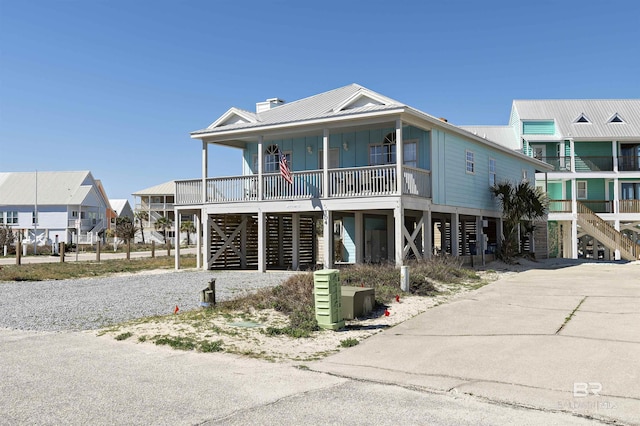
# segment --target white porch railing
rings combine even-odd
[[[279,173],[263,174],[263,193],[262,200],[283,200],[317,198],[325,197],[334,198],[384,196],[397,194],[395,164],[381,166],[329,169],[329,186],[325,192],[323,186],[323,170],[317,170],[297,172],[292,173],[293,183],[287,183]],[[214,178],[208,178],[206,182],[207,187],[206,203],[213,203],[259,201],[257,174],[245,176]],[[403,170],[402,189],[403,194],[427,198],[431,198],[431,171],[405,166]],[[202,179],[176,181],[176,205],[202,204]]]

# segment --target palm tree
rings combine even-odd
[[[136,220],[139,224],[139,229],[142,236],[142,243],[145,244],[144,230],[143,225],[144,221],[148,220],[149,216],[147,211],[137,211],[134,216]]]
[[[155,223],[154,225],[155,229],[162,232],[164,239],[165,245],[167,241],[166,233],[166,230],[171,228],[172,224],[172,221],[166,217],[162,216],[163,217],[158,218]]]
[[[190,243],[190,233],[192,233],[196,232],[195,226],[194,225],[192,221],[184,221],[181,223],[180,230],[181,232],[185,232],[187,236],[187,244],[189,247]]]
[[[518,184],[513,184],[509,182],[505,182],[494,185],[491,189],[492,194],[499,199],[503,212],[503,239],[500,254],[503,260],[511,262],[516,255],[521,251],[522,243],[522,238],[518,242],[518,232],[525,231],[520,235],[525,235],[534,229],[532,222],[544,216],[548,202],[545,194],[538,188],[534,188],[527,182],[522,182]]]

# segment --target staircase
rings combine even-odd
[[[606,246],[611,250],[619,250],[622,259],[633,261],[640,259],[640,246],[624,235],[598,216],[583,204],[579,202],[577,204],[577,223],[584,229],[586,233],[590,235]]]

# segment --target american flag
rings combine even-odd
[[[293,180],[290,168],[289,169],[288,163],[286,157],[286,155],[280,151],[279,152],[279,163],[280,173],[284,180],[291,184],[293,183]]]

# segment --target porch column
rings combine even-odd
[[[403,147],[402,124],[402,119],[397,119],[395,124],[396,142],[396,190],[397,194],[402,195],[403,181],[402,167],[403,165]],[[402,237],[402,229],[400,234]],[[396,232],[397,235],[397,229]]]
[[[327,198],[329,197],[329,174],[328,170],[329,164],[329,129],[325,128],[323,131],[323,186],[322,197]]]
[[[426,209],[423,213],[423,225],[422,236],[423,240],[422,244],[423,248],[423,259],[429,259],[432,257],[433,247],[433,228],[431,211]]]
[[[571,138],[570,140],[569,138],[570,148],[570,168],[571,172],[575,172],[575,146],[573,138]]]
[[[300,213],[293,213],[292,216],[292,270],[299,270],[299,265],[300,233]]]
[[[619,248],[616,248],[614,252],[614,259],[617,260],[621,260],[621,256]],[[614,227],[619,233],[620,229],[620,220],[618,219],[614,221]]]
[[[206,205],[207,199],[207,183],[206,183],[208,175],[208,143],[202,140],[202,187],[201,189],[202,203]]]
[[[470,254],[470,249],[468,253],[467,251],[467,236],[466,227],[467,221],[462,219],[461,224],[461,255],[464,256]]]
[[[617,141],[612,141],[612,146],[613,166],[613,170],[614,172],[618,172],[618,158]]]
[[[577,186],[576,179],[572,177],[571,182],[571,204],[572,214],[575,218],[577,215]]]
[[[196,268],[199,269],[202,267],[202,223],[201,219],[202,215],[202,210],[200,213],[195,215],[196,241]]]
[[[483,216],[476,216],[476,254],[481,254],[482,264],[485,265],[485,241],[484,226],[483,228],[484,223]]]
[[[211,235],[209,221],[209,216],[203,207],[202,214],[203,242],[204,244],[202,256],[202,270],[208,270],[209,266],[209,261],[211,250]]]
[[[258,138],[258,151],[257,155],[258,163],[258,200],[262,200],[264,191],[263,190],[263,137],[261,134]]]
[[[180,215],[178,210],[174,209],[174,229],[175,253],[175,268],[176,270],[180,269]]]
[[[324,259],[324,268],[328,269],[333,267],[333,213],[329,210],[325,210],[323,213],[323,235],[324,251],[323,255]],[[324,170],[326,171],[326,162]]]
[[[456,212],[451,214],[451,252],[452,256],[460,256],[459,249],[459,240],[460,242],[459,233],[459,214]]]
[[[572,219],[571,222],[571,258],[573,259],[577,259],[578,257],[578,245],[577,224],[577,219]]]
[[[362,212],[355,212],[354,216],[355,222],[355,245],[356,263],[360,264],[364,262],[364,243],[363,245],[364,237],[364,216]]]
[[[613,210],[612,213],[616,213],[616,214],[620,213],[620,203],[619,184],[619,180],[616,176],[616,178],[614,178],[613,193],[613,207],[612,205]]]
[[[258,220],[258,272],[266,272],[266,241],[265,234],[266,236],[265,221],[265,216],[263,211],[259,208],[257,222]]]
[[[572,247],[571,238],[571,222],[563,221],[562,224],[562,237],[563,241],[562,258],[571,258],[571,251]]]
[[[405,238],[403,233],[405,224],[404,221],[404,210],[401,205],[394,208],[394,217],[395,221],[394,232],[394,245],[395,263],[396,267],[402,266],[404,262],[404,254],[403,256]]]

